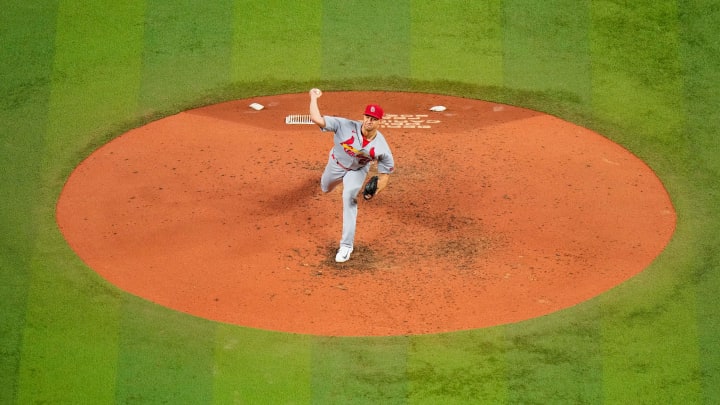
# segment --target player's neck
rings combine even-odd
[[[369,132],[363,128],[361,131],[363,136],[366,140],[371,141],[376,137],[377,131],[378,130],[373,130]]]

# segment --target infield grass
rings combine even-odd
[[[716,1],[553,1],[403,2],[314,1],[290,4],[276,0],[263,3],[225,0],[208,2],[112,1],[63,1],[38,3],[2,2],[0,21],[1,58],[0,145],[3,159],[0,264],[0,360],[0,403],[543,403],[720,403],[720,311],[715,303],[720,287],[719,139],[720,117],[720,3]],[[510,325],[438,335],[379,338],[328,338],[269,332],[211,322],[163,308],[120,291],[87,268],[65,243],[54,221],[54,206],[66,177],[80,161],[109,139],[145,122],[195,106],[263,94],[302,92],[315,85],[327,90],[386,90],[432,92],[496,101],[540,110],[592,128],[630,149],[656,171],[668,189],[678,213],[678,228],[670,245],[645,272],[601,296],[558,313]]]
[[[52,27],[55,19],[55,11],[51,6],[37,11],[27,5],[23,7],[11,7],[0,14],[0,38],[3,43],[24,44],[23,46],[0,46],[1,75],[0,87],[0,154],[2,160],[0,182],[1,197],[0,222],[1,241],[0,252],[0,373],[3,379],[0,388],[0,403],[13,403],[18,387],[17,379],[19,374],[22,339],[26,326],[27,291],[29,287],[31,262],[36,246],[36,239],[41,231],[33,220],[35,207],[32,202],[38,198],[41,172],[38,160],[42,154],[44,139],[40,136],[46,128],[55,31],[39,27]],[[23,23],[28,13],[34,13],[37,25]]]

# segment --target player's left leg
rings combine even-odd
[[[355,171],[348,171],[343,180],[343,223],[342,238],[340,244],[342,248],[344,246],[353,249],[356,227],[358,208],[357,203],[357,197],[364,183],[369,168],[365,168]]]

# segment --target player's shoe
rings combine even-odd
[[[341,246],[338,251],[336,255],[335,260],[336,262],[341,263],[346,262],[350,257],[351,252],[352,253],[353,249],[352,247],[346,246]]]

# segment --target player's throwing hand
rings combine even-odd
[[[311,98],[318,98],[322,96],[322,92],[321,90],[317,88],[314,88],[310,90],[310,94]]]

